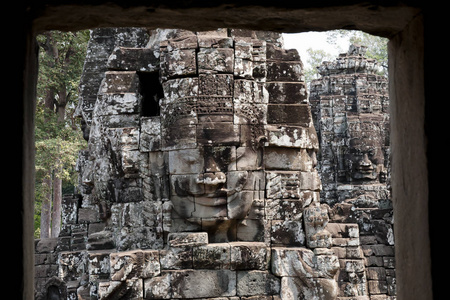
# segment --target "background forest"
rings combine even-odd
[[[86,147],[87,143],[83,138],[79,119],[75,115],[75,110],[78,104],[78,87],[81,76],[90,34],[89,30],[74,32],[49,31],[37,37],[39,48],[39,70],[37,90],[35,129],[36,169],[35,196],[35,238],[58,237],[61,224],[61,202],[63,194],[74,194],[77,181],[77,175],[75,168],[78,151]],[[370,58],[377,59],[381,65],[380,74],[387,75],[387,39],[369,35],[359,31],[334,30],[326,33],[329,45],[336,48],[336,41],[341,38],[345,38],[354,43],[368,46],[366,55]],[[308,63],[309,67],[304,70],[307,83],[318,76],[315,66],[319,65],[325,60],[335,60],[325,49],[318,49],[308,48],[306,57],[302,57],[303,61]],[[340,51],[346,52],[347,48]]]
[[[76,32],[49,31],[37,37],[39,48],[39,69],[37,91],[35,128],[35,146],[36,150],[35,163],[36,174],[35,189],[35,238],[55,237],[59,235],[61,220],[61,199],[63,193],[73,193],[77,175],[74,169],[79,149],[86,147],[87,143],[83,140],[80,128],[80,121],[74,115],[78,100],[78,86],[86,54],[87,43],[89,39],[89,30]]]

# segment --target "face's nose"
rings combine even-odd
[[[197,184],[202,184],[214,186],[226,183],[226,175],[222,172],[205,172],[207,173],[203,173],[199,174],[196,180]]]
[[[371,160],[368,157],[367,152],[359,162],[358,160],[357,169],[357,170],[361,171],[365,171],[368,172],[372,171],[373,167]]]

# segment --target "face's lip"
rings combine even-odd
[[[186,190],[181,187],[179,180],[175,180],[175,190],[176,194],[180,196],[185,197],[191,201],[199,205],[208,206],[218,206],[227,204],[235,200],[239,194],[242,189],[242,185],[232,189],[220,188],[213,192],[207,193],[197,193]]]
[[[372,173],[374,168],[372,167],[358,167],[356,170],[361,173]]]

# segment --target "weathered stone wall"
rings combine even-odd
[[[393,249],[373,240],[362,242],[358,220],[339,210],[335,202],[320,202],[321,183],[316,165],[319,143],[308,103],[301,61],[295,50],[283,50],[280,34],[223,29],[198,33],[181,30],[156,30],[149,32],[145,48],[142,41],[134,45],[115,44],[107,60],[104,75],[93,73],[99,88],[95,94],[85,87],[78,110],[85,123],[85,138],[89,141],[87,150],[81,152],[78,163],[80,196],[65,197],[63,205],[63,226],[59,239],[37,241],[37,297],[120,299],[190,299],[195,298],[240,299],[345,299],[358,296],[362,299],[382,299],[394,294],[386,285],[394,278],[389,264]],[[85,64],[84,84],[90,64]]]
[[[320,144],[320,151],[318,167],[322,182],[321,201],[331,205],[330,221],[338,224],[342,222],[357,223],[359,228],[359,242],[363,251],[366,277],[364,281],[368,283],[368,295],[385,294],[392,296],[396,294],[395,276],[393,207],[391,199],[390,178],[389,102],[386,77],[377,74],[378,66],[376,61],[365,57],[366,46],[351,45],[347,53],[341,54],[336,60],[322,63],[318,68],[320,78],[311,82],[310,95],[309,99]],[[353,292],[345,288],[344,294],[350,296]]]

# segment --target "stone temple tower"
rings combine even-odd
[[[317,67],[321,78],[311,81],[309,99],[320,146],[320,152],[318,158],[318,168],[322,183],[321,202],[327,203],[331,207],[330,222],[344,222],[355,223],[359,225],[360,242],[365,254],[376,249],[384,249],[377,256],[378,262],[372,257],[366,257],[366,263],[369,267],[368,278],[368,294],[384,293],[395,296],[395,276],[393,252],[393,210],[389,183],[390,179],[389,104],[387,77],[377,74],[379,67],[377,61],[366,57],[366,46],[350,45],[348,52],[342,54],[333,61],[323,63]],[[371,270],[375,270],[383,276],[374,276]]]
[[[79,172],[79,195],[65,196],[63,206],[63,226],[59,238],[36,241],[36,299],[215,299],[219,300],[282,299],[337,299],[350,296],[369,296],[376,272],[369,273],[364,256],[379,258],[380,249],[365,253],[360,245],[358,224],[345,221],[330,222],[332,216],[341,214],[320,201],[321,183],[317,166],[319,142],[308,102],[301,61],[297,51],[283,49],[281,34],[231,29],[221,29],[205,32],[165,29],[119,29],[92,30],[91,45],[82,80],[79,111],[88,148],[80,153],[77,167]],[[109,41],[108,47],[97,47],[101,38]],[[376,282],[387,282],[386,274]],[[388,291],[374,291],[380,295]]]

